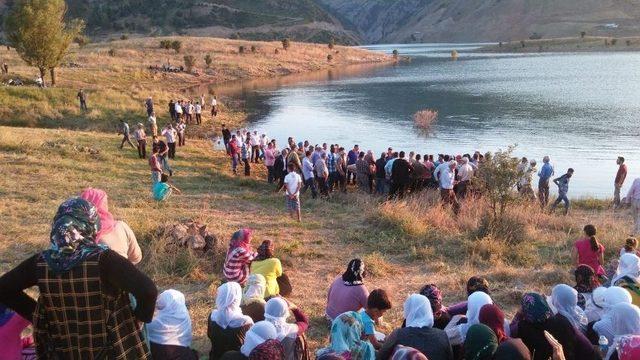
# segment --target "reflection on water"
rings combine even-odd
[[[280,84],[239,86],[247,97],[264,108],[253,126],[282,142],[289,136],[315,143],[336,142],[349,147],[355,143],[378,152],[391,146],[397,149],[414,150],[424,153],[458,153],[494,150],[518,143],[516,153],[540,160],[545,155],[550,155],[559,175],[569,167],[577,169],[571,184],[570,195],[611,196],[616,169],[615,158],[621,154],[628,159],[629,177],[623,191],[627,189],[634,177],[640,176],[640,134],[637,117],[640,112],[640,53],[587,53],[565,54],[488,54],[473,52],[478,45],[412,45],[375,46],[375,50],[390,52],[394,49],[412,57],[412,61],[393,66],[373,67],[361,72],[327,75],[315,74],[309,79],[294,80],[280,79]],[[436,108],[441,116],[428,136],[416,130],[410,117],[423,108]],[[450,51],[455,48],[461,54],[457,61],[450,60]]]

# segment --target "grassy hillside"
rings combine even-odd
[[[20,87],[0,86],[0,124],[23,126],[54,127],[112,130],[120,118],[133,123],[144,120],[146,114],[142,105],[147,96],[153,96],[162,122],[167,118],[166,105],[170,99],[191,97],[202,95],[185,90],[210,83],[209,93],[214,94],[218,85],[229,81],[269,77],[342,67],[354,64],[391,62],[390,56],[359,49],[339,46],[331,50],[325,45],[308,44],[293,42],[288,50],[283,50],[281,42],[254,42],[250,41],[187,37],[171,37],[166,38],[142,38],[87,45],[83,48],[75,47],[67,58],[65,66],[58,69],[58,85],[52,88],[40,89],[34,86]],[[4,82],[17,77],[32,83],[38,71],[23,63],[15,51],[0,47],[0,58],[8,63],[10,74],[0,79]],[[168,64],[175,66],[184,65],[184,55],[195,56],[198,74],[157,72],[149,70],[149,66]],[[79,88],[84,88],[88,95],[89,113],[81,114],[75,97]],[[160,40],[178,40],[183,43],[180,53],[159,48]],[[204,58],[208,54],[214,59],[210,68],[206,68]],[[221,121],[233,115],[225,107]],[[329,53],[334,58],[330,61],[326,60]],[[240,46],[244,47],[245,53],[239,53]]]
[[[184,192],[159,205],[151,199],[148,165],[131,149],[118,150],[119,137],[114,134],[63,130],[0,127],[0,160],[4,175],[0,179],[0,255],[0,274],[35,252],[47,247],[51,220],[59,203],[89,186],[103,188],[109,193],[111,209],[115,216],[130,224],[143,247],[142,269],[154,279],[160,290],[174,288],[185,292],[194,328],[194,346],[204,353],[210,348],[206,333],[207,316],[214,306],[213,289],[220,284],[222,254],[200,254],[167,246],[156,234],[157,229],[184,219],[196,219],[208,224],[210,230],[226,243],[233,232],[243,226],[255,229],[255,244],[265,239],[272,239],[294,286],[292,300],[307,312],[311,319],[310,340],[313,349],[325,344],[328,328],[323,318],[327,287],[353,257],[364,257],[369,275],[366,282],[369,289],[384,288],[390,293],[394,308],[385,317],[386,324],[380,328],[387,332],[401,323],[403,299],[426,283],[436,283],[443,291],[446,304],[464,300],[464,285],[468,276],[479,275],[488,277],[496,302],[512,316],[523,292],[532,290],[549,292],[552,285],[561,282],[571,283],[570,248],[586,222],[598,226],[600,239],[607,249],[607,261],[616,255],[630,226],[628,214],[624,212],[614,214],[597,201],[576,201],[573,215],[565,217],[541,213],[537,206],[518,205],[510,214],[504,236],[510,235],[511,246],[501,238],[485,235],[482,218],[487,206],[481,201],[466,204],[456,220],[449,211],[437,206],[437,194],[427,194],[407,201],[386,203],[371,197],[351,192],[328,201],[314,201],[303,195],[303,224],[291,221],[284,210],[284,198],[265,183],[265,172],[260,166],[251,178],[232,176],[228,160],[221,151],[213,151],[210,142],[187,139],[187,148],[178,148],[174,182]]]

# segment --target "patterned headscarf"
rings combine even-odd
[[[267,359],[272,360],[283,360],[285,351],[282,344],[277,340],[271,339],[259,345],[250,353],[249,360],[263,360]]]
[[[419,351],[414,348],[401,345],[397,345],[395,349],[391,360],[428,360],[426,356]]]
[[[363,279],[365,275],[365,269],[364,262],[360,259],[352,259],[349,263],[346,271],[343,273],[342,278],[343,281],[346,286],[355,286],[363,284]]]
[[[470,327],[467,333],[464,344],[465,359],[470,360],[489,360],[493,358],[493,355],[497,349],[498,345],[498,340],[494,332],[487,326],[483,324],[475,324]]]
[[[96,244],[96,237],[100,227],[100,219],[96,207],[87,201],[78,197],[74,197],[67,200],[61,204],[54,218],[50,238],[50,249],[43,252],[44,259],[52,270],[57,273],[63,273],[70,270],[90,256],[107,249],[106,246]]]
[[[542,323],[544,322],[553,316],[553,314],[544,296],[537,293],[526,293],[523,297],[521,303],[521,308],[524,319],[532,323]]]
[[[361,340],[361,336],[363,329],[362,320],[360,314],[356,312],[347,312],[340,315],[333,321],[331,329],[331,343],[329,347],[318,351],[317,355],[320,359],[323,355],[330,353],[341,354],[350,354],[350,360],[371,360],[375,359],[375,350],[370,342]]]
[[[443,307],[442,304],[442,294],[438,287],[434,284],[425,285],[420,291],[420,294],[428,298],[433,312],[435,317],[441,316]]]
[[[274,256],[274,246],[272,240],[264,240],[257,250],[258,255],[255,259],[255,261],[261,261],[266,259],[271,258]]]
[[[473,276],[468,280],[467,285],[467,294],[470,295],[474,293],[475,292],[480,291],[490,295],[489,286],[489,285],[488,281],[484,278],[476,276]]]

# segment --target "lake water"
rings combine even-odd
[[[279,80],[275,83],[242,87],[247,99],[260,109],[251,127],[274,137],[282,144],[291,135],[298,141],[338,143],[348,148],[357,143],[365,150],[371,149],[378,153],[388,147],[431,154],[444,153],[455,154],[491,151],[517,144],[516,153],[540,161],[544,155],[549,155],[559,176],[570,166],[576,170],[570,188],[570,196],[612,197],[617,155],[625,156],[630,172],[623,191],[627,190],[635,176],[640,176],[640,129],[638,119],[640,115],[640,53],[604,53],[490,54],[474,52],[478,45],[444,44],[371,46],[367,48],[388,53],[397,48],[402,55],[411,57],[411,61],[392,66],[337,70],[316,74],[306,79]],[[426,108],[438,109],[439,117],[429,134],[422,133],[413,125],[412,114]],[[457,61],[450,60],[450,49],[457,49],[460,55]]]

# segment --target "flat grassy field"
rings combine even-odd
[[[131,125],[145,119],[143,100],[151,94],[161,110],[159,124],[166,122],[165,104],[168,99],[184,96],[184,87],[331,68],[354,63],[385,63],[390,57],[357,49],[338,48],[332,63],[326,62],[327,46],[296,44],[287,52],[273,50],[281,44],[180,37],[184,44],[181,55],[157,48],[160,38],[107,42],[74,50],[69,60],[81,66],[59,69],[59,87],[43,89],[32,87],[0,87],[0,273],[5,272],[30,255],[47,247],[51,220],[60,202],[89,186],[101,188],[109,193],[111,212],[131,226],[143,248],[144,259],[140,267],[154,279],[159,289],[175,288],[185,292],[194,327],[194,347],[206,354],[210,348],[206,335],[207,317],[214,304],[213,290],[220,284],[222,255],[218,253],[204,255],[166,246],[157,230],[185,219],[199,219],[225,244],[234,231],[246,226],[255,230],[254,245],[272,238],[294,287],[293,301],[309,314],[312,322],[309,337],[313,350],[326,343],[328,328],[323,316],[328,286],[354,256],[364,258],[369,274],[366,283],[369,289],[384,288],[391,294],[394,307],[385,317],[387,333],[401,323],[403,300],[426,283],[436,283],[443,291],[447,305],[464,299],[467,278],[477,274],[489,278],[495,299],[511,316],[525,290],[548,292],[558,282],[572,283],[570,249],[585,223],[597,225],[609,261],[615,257],[632,225],[628,211],[612,212],[607,201],[590,199],[576,201],[571,216],[549,215],[532,204],[517,204],[510,212],[499,235],[489,235],[483,219],[488,207],[481,199],[466,202],[459,217],[438,206],[436,194],[429,193],[393,203],[356,192],[354,188],[327,201],[311,201],[309,194],[303,196],[303,223],[291,221],[284,210],[284,197],[267,184],[264,168],[259,164],[249,177],[232,175],[228,158],[205,138],[224,121],[232,127],[244,123],[247,114],[241,103],[232,98],[223,99],[222,115],[213,123],[207,116],[202,127],[189,126],[186,147],[178,149],[173,183],[184,192],[161,204],[151,200],[150,177],[147,161],[138,159],[135,149],[119,149],[120,137],[112,130],[119,119],[126,119]],[[203,75],[151,73],[145,67],[168,61],[179,63],[183,54],[196,53],[201,57],[211,51],[215,65]],[[10,76],[33,77],[36,71],[19,62],[15,53],[0,49],[0,58],[8,59]],[[89,113],[79,113],[75,95],[80,86],[89,90]],[[257,46],[257,54],[237,54],[238,45]],[[116,56],[106,54],[113,48]]]

